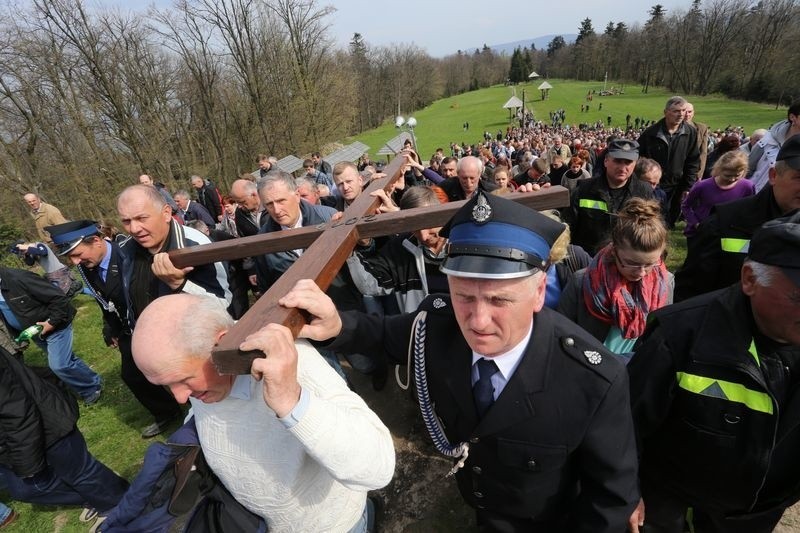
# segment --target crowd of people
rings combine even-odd
[[[329,163],[313,152],[296,176],[278,169],[276,158],[260,153],[256,171],[238,176],[226,194],[210,180],[195,174],[174,192],[146,173],[116,196],[120,233],[101,221],[69,219],[34,193],[26,194],[39,241],[14,243],[12,251],[48,274],[42,277],[24,268],[0,267],[0,393],[0,480],[13,499],[47,505],[79,505],[92,531],[168,530],[179,511],[189,515],[184,531],[201,531],[210,520],[222,531],[375,531],[376,501],[367,492],[384,487],[395,473],[395,450],[389,430],[350,384],[349,371],[369,375],[376,392],[387,386],[389,365],[410,365],[422,418],[438,451],[452,458],[458,488],[484,531],[699,532],[770,532],[787,508],[800,499],[799,415],[795,408],[800,382],[800,112],[800,101],[789,107],[786,120],[747,136],[739,127],[713,131],[695,120],[693,105],[677,95],[666,102],[661,120],[626,119],[626,128],[566,124],[562,109],[547,124],[530,117],[471,146],[454,143],[423,161],[410,140],[401,150],[401,173],[390,189],[373,191],[381,213],[465,201],[446,225],[360,240],[326,291],[303,279],[276,303],[305,311],[309,319],[296,342],[288,328],[270,323],[250,334],[239,349],[262,353],[246,376],[219,374],[210,351],[307,250],[301,247],[180,269],[167,252],[216,242],[322,225],[338,219],[384,171],[365,154],[358,162]],[[136,479],[124,480],[91,454],[77,426],[79,397],[87,406],[102,401],[103,379],[72,351],[75,282],[101,306],[104,343],[120,351],[122,381],[154,420],[140,434],[150,439],[184,422],[158,456],[148,454]],[[570,204],[542,214],[516,203],[514,192],[533,193],[556,186],[567,188]],[[668,231],[683,223],[688,255],[676,273],[667,270]],[[46,353],[49,369],[26,366],[24,333]],[[16,513],[0,505],[0,529],[16,519]],[[76,268],[74,280],[59,259]],[[184,460],[192,469],[172,468]]]

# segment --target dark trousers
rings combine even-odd
[[[645,526],[642,533],[683,533],[689,530],[686,523],[687,511],[691,505],[682,501],[678,498],[643,480],[642,485],[642,490],[645,507]],[[695,533],[771,533],[778,523],[785,509],[781,508],[752,514],[727,517],[721,512],[709,511],[694,507],[692,512],[694,529]]]
[[[121,335],[118,340],[121,357],[121,376],[123,381],[133,394],[136,399],[154,416],[155,420],[159,422],[167,420],[180,414],[180,407],[170,392],[161,386],[152,384],[148,381],[136,365],[133,359],[131,347],[131,335]]]
[[[667,197],[666,202],[668,209],[665,218],[669,228],[673,228],[681,215],[681,205],[684,189],[678,186],[670,187],[661,186]]]
[[[11,495],[13,499],[35,504],[54,505],[81,505],[93,507],[102,513],[116,506],[128,488],[128,482],[113,472],[89,453],[83,435],[76,429],[46,449],[46,468],[32,477],[23,479],[18,477],[7,467],[0,465],[0,473],[4,477]]]

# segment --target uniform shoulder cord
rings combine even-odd
[[[445,456],[457,459],[456,463],[448,473],[448,477],[454,474],[463,467],[468,457],[469,449],[469,442],[463,442],[454,446],[449,442],[434,409],[429,395],[425,361],[426,317],[426,311],[420,311],[415,318],[412,328],[412,333],[409,344],[407,367],[407,379],[404,389],[408,389],[412,355],[413,353],[414,378],[419,406],[424,423],[436,449]],[[399,367],[396,372],[398,375]]]

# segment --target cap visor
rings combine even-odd
[[[613,158],[618,159],[624,159],[632,161],[637,161],[639,157],[638,153],[633,152],[619,151],[614,152],[609,152],[608,155]]]
[[[498,279],[509,279],[525,277],[534,273],[538,268],[521,261],[513,261],[484,256],[459,255],[461,256],[448,257],[444,260],[440,268],[441,272],[447,275],[469,278]]]
[[[783,159],[782,161],[788,165],[791,168],[795,170],[800,170],[800,156],[794,156],[796,157],[791,157]]]
[[[797,286],[800,286],[800,269],[792,268],[788,268],[780,267],[782,272]]]
[[[79,239],[72,242],[56,245],[57,250],[56,253],[57,256],[64,256],[78,246],[84,239]]]

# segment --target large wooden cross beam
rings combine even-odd
[[[170,257],[174,265],[179,268],[304,247],[305,251],[299,258],[271,287],[221,340],[213,352],[213,360],[219,372],[226,374],[249,374],[253,359],[265,356],[260,352],[241,352],[238,347],[248,335],[269,323],[279,323],[288,327],[296,338],[307,319],[299,310],[280,307],[276,301],[287,293],[299,279],[313,279],[325,291],[360,239],[411,231],[423,228],[442,226],[463,205],[464,201],[377,215],[373,215],[380,202],[368,193],[379,189],[390,190],[392,184],[400,177],[404,159],[398,156],[386,169],[387,177],[372,181],[366,190],[348,207],[339,220],[324,225],[294,229],[170,251]],[[512,193],[506,197],[538,210],[565,207],[569,201],[568,191],[561,187],[553,187],[534,193]]]

